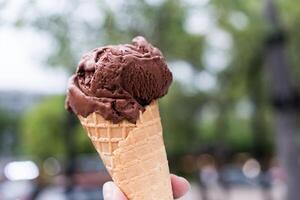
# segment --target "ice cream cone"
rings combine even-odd
[[[153,101],[150,105],[146,106],[144,112],[140,112],[139,120],[134,124],[124,120],[120,123],[116,124],[104,119],[101,115],[94,112],[85,118],[79,115],[81,123],[86,130],[88,135],[104,163],[113,180],[130,200],[173,200],[172,190],[166,153],[162,135],[162,130],[159,111],[157,102]]]

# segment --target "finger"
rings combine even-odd
[[[117,186],[111,181],[107,182],[103,185],[103,194],[104,200],[127,200],[127,198],[125,196]]]
[[[181,177],[171,174],[171,179],[173,194],[174,198],[179,198],[186,194],[189,190],[190,189],[190,185],[188,181],[185,179]]]

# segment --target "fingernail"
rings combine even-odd
[[[112,200],[113,198],[113,187],[112,182],[106,182],[103,186],[103,194],[104,200]]]
[[[177,181],[181,183],[181,192],[184,194],[188,192],[191,188],[191,184],[184,178],[180,176],[174,175],[176,177]]]
[[[190,189],[190,185],[188,181],[184,178],[179,176],[177,176],[181,182],[185,183],[188,187],[188,189]]]
[[[180,182],[187,183],[189,186],[189,182],[184,178],[180,176],[174,175],[172,176],[175,176]]]
[[[185,193],[189,191],[190,191],[191,187],[190,183],[184,178],[182,177],[178,177],[180,178],[180,182],[181,180],[184,184],[185,182],[186,188],[185,189]]]

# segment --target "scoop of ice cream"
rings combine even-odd
[[[105,119],[117,123],[124,119],[134,123],[139,116],[139,110],[143,111],[145,106],[152,101],[165,95],[172,81],[172,75],[168,68],[164,58],[160,50],[154,47],[142,37],[135,37],[131,44],[108,46],[97,48],[86,54],[82,58],[77,68],[76,74],[71,77],[69,84],[66,103],[67,108],[77,114],[85,117],[94,112],[101,114]]]

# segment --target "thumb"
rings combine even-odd
[[[104,200],[127,200],[127,198],[125,196],[117,186],[111,181],[107,182],[103,185],[103,194]]]

